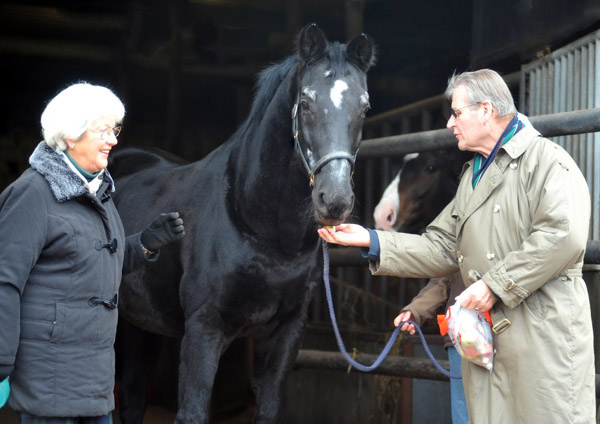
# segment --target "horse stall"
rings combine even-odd
[[[308,310],[308,322],[299,353],[287,385],[287,423],[450,423],[449,382],[427,356],[419,337],[400,334],[387,357],[376,370],[366,373],[352,369],[339,352],[332,326],[322,283],[316,290]],[[600,358],[600,276],[600,249],[598,232],[600,148],[599,144],[600,118],[599,100],[577,94],[578,102],[571,101],[562,87],[584,86],[588,93],[600,85],[596,81],[595,58],[597,54],[591,42],[562,53],[566,55],[523,66],[520,72],[504,76],[521,111],[528,115],[533,126],[546,136],[554,138],[572,154],[586,176],[592,195],[593,219],[585,262],[584,275],[590,295],[596,347],[596,358]],[[374,227],[373,210],[385,188],[392,179],[406,156],[412,153],[455,149],[456,141],[450,132],[444,129],[450,109],[441,94],[367,119],[353,178],[357,202],[350,219],[370,227]],[[402,306],[408,303],[426,283],[425,279],[410,279],[387,277],[372,277],[356,249],[331,247],[330,254],[334,309],[347,350],[358,362],[368,365],[374,362],[393,332],[393,320]],[[213,406],[217,422],[249,422],[254,400],[249,391],[253,346],[249,339],[238,339],[223,356],[213,390]],[[165,365],[177,363],[178,345],[166,342],[159,356],[162,367],[150,377],[149,403],[174,410],[177,402],[173,368]],[[441,365],[449,368],[436,323],[423,326],[427,344]],[[583,69],[570,62],[576,57],[586,59],[586,75],[573,77],[556,69]],[[558,87],[553,92],[562,93],[560,102],[548,94],[548,87]],[[559,79],[557,83],[541,78],[541,74]],[[545,91],[536,94],[535,87],[544,87]],[[545,107],[539,107],[538,101],[544,101]]]
[[[276,354],[255,355],[257,351],[267,352],[267,348],[243,333],[249,327],[240,326],[242,337],[232,340],[229,334],[212,345],[229,343],[219,360],[216,352],[187,340],[188,351],[193,351],[187,367],[190,391],[184,406],[190,417],[199,409],[198,404],[210,398],[210,405],[202,405],[203,419],[210,408],[210,423],[234,424],[251,422],[256,409],[290,424],[394,423],[394,424],[450,423],[449,381],[431,362],[419,337],[400,334],[387,356],[375,370],[365,373],[350,367],[337,347],[321,276],[323,269],[313,221],[306,223],[305,203],[310,203],[309,179],[294,177],[288,185],[289,163],[283,163],[294,155],[297,160],[291,141],[293,90],[281,90],[290,96],[278,103],[287,105],[278,111],[267,131],[281,136],[275,149],[266,145],[261,158],[276,155],[277,167],[285,171],[262,185],[265,190],[281,193],[281,203],[291,206],[283,220],[297,225],[285,229],[297,236],[302,231],[314,236],[312,250],[303,257],[314,259],[319,266],[281,266],[286,260],[278,249],[267,249],[265,256],[280,280],[298,286],[311,275],[312,295],[304,298],[288,286],[279,291],[280,299],[291,299],[302,308],[307,321],[302,337],[294,338],[300,349],[294,361],[293,354],[282,358],[277,340],[269,346]],[[553,137],[573,155],[585,174],[592,194],[593,216],[583,277],[588,284],[594,324],[596,368],[600,369],[600,53],[597,32],[538,61],[523,66],[520,71],[505,76],[521,112],[530,115],[532,124],[546,136]],[[218,145],[215,140],[225,139],[230,133],[214,125],[203,128],[194,122],[194,132],[183,132],[185,80],[196,78],[205,67],[215,73],[228,73],[234,76],[226,82],[237,90],[237,101],[231,102],[230,95],[214,96],[213,102],[195,101],[196,114],[207,114],[211,109],[225,108],[231,118],[246,115],[245,102],[253,95],[238,67],[216,71],[204,66],[183,67],[188,33],[182,31],[178,21],[184,20],[184,4],[220,2],[165,2],[168,13],[155,13],[161,24],[172,22],[172,31],[148,24],[147,31],[157,36],[166,31],[173,49],[157,44],[158,53],[169,56],[164,71],[149,67],[150,59],[143,60],[144,67],[134,67],[138,58],[129,54],[136,52],[144,29],[141,7],[134,8],[131,38],[122,42],[122,49],[84,48],[83,55],[93,57],[94,65],[100,56],[103,61],[118,62],[114,68],[125,83],[115,84],[125,96],[135,94],[134,81],[143,83],[149,108],[160,112],[158,89],[164,87],[168,93],[166,131],[161,132],[162,118],[152,113],[143,125],[132,119],[127,129],[129,134],[139,133],[152,145],[190,157],[207,157]],[[360,154],[349,148],[335,157],[351,176],[355,198],[352,213],[343,219],[374,227],[373,211],[386,187],[413,153],[455,151],[456,139],[445,128],[450,107],[440,94],[365,119]],[[410,301],[428,281],[426,279],[371,277],[364,259],[352,248],[329,247],[330,277],[333,288],[333,307],[348,354],[361,364],[373,364],[394,331],[393,320],[402,306]],[[139,343],[142,359],[132,359],[127,369],[137,368],[137,406],[147,401],[148,411],[142,421],[147,424],[172,423],[177,418],[179,367],[183,316],[174,326],[163,323],[162,334],[152,340],[135,337],[120,323],[117,350],[131,347],[133,341]],[[244,248],[234,237],[230,246],[219,253],[216,248],[216,240],[221,241],[223,224],[228,214],[213,206],[213,209],[203,208],[207,223],[203,231],[211,232],[213,248],[209,259],[220,258],[221,262],[213,267],[221,269],[231,265],[231,258]],[[0,145],[3,160],[14,168],[25,169],[31,146],[21,141],[30,137],[18,132],[8,146]],[[13,40],[3,40],[3,48],[11,51],[26,47],[26,54],[46,58],[58,51],[68,57],[67,50],[58,42],[48,44],[33,38],[35,42],[15,43]],[[126,33],[128,21],[116,14],[85,20],[88,32],[97,31],[121,41],[109,29]],[[428,323],[421,328],[433,355],[446,370],[448,363],[436,323]],[[142,162],[165,165],[166,173],[177,172],[182,179],[188,173],[176,170],[177,166],[169,156],[136,156],[135,167],[125,162],[125,172],[135,173]],[[259,378],[263,394],[257,398],[250,387],[261,365],[255,363],[270,360],[273,369],[287,368],[290,374]],[[349,32],[361,27],[364,17],[358,5],[370,3],[377,6],[388,2],[345,1]],[[123,219],[131,231],[145,222],[137,211],[144,208],[151,217],[158,201],[148,205],[135,198],[129,199],[135,212]],[[454,55],[470,44],[462,32],[456,31],[459,21],[442,13],[440,21],[451,22],[453,36],[449,43]],[[276,49],[234,48],[234,62],[226,62],[228,48],[217,49],[220,62],[233,63],[240,60],[237,56],[249,55],[257,49],[264,63]],[[358,37],[354,45],[354,62],[362,63],[362,72],[371,66],[368,40]],[[182,271],[162,262],[148,271],[148,275],[128,275],[128,280],[149,280],[152,274],[163,275]],[[193,245],[192,236],[181,251],[161,253],[163,259],[211,247],[204,240]],[[300,21],[300,0],[287,3],[289,21]],[[216,368],[211,398],[205,385],[199,388],[197,383]],[[246,274],[258,274],[265,270],[248,261],[237,265]],[[225,31],[225,38],[247,39],[250,31],[233,24],[237,35]],[[223,156],[212,156],[217,162],[210,175],[225,172],[227,160]],[[41,9],[24,6],[3,8],[3,15]],[[118,363],[116,392],[124,389],[123,363]],[[173,294],[163,291],[154,301],[173,306]],[[317,41],[316,46],[302,50],[308,55],[320,50],[320,36],[313,34],[308,37]],[[285,417],[277,417],[272,404],[286,403]],[[268,202],[253,198],[250,206],[264,212]],[[70,19],[50,20],[51,27],[69,27]],[[234,154],[241,168],[246,165],[247,151]],[[0,423],[13,424],[6,408],[0,412]],[[255,317],[265,317],[276,300],[262,309],[257,308]],[[150,372],[140,367],[153,358],[159,365]],[[423,214],[437,209],[444,200],[424,206]],[[278,219],[267,220],[267,229],[277,233]],[[250,21],[264,19],[272,23],[274,15],[244,17]],[[194,187],[210,186],[209,178],[189,184]],[[37,90],[43,74],[27,82]],[[238,178],[248,182],[248,173],[260,177],[255,168]],[[122,402],[113,416],[115,424],[121,423],[118,412],[124,407]],[[275,88],[276,72],[286,68],[272,68],[271,82]],[[247,293],[229,298],[240,302],[251,296]],[[298,159],[296,165],[302,178],[307,173]],[[259,114],[267,111],[264,103],[252,110]],[[211,52],[213,41],[209,39],[202,51]],[[357,95],[355,103],[364,107],[364,96]],[[125,294],[123,302],[136,298],[136,293]],[[122,182],[131,176],[113,172]],[[195,268],[188,271],[186,277],[200,275]],[[435,44],[444,32],[433,31]],[[285,80],[285,88],[295,87],[295,81]],[[161,176],[144,176],[149,184]],[[145,315],[156,319],[156,311],[144,311]],[[138,103],[131,106],[132,114],[141,108]],[[496,4],[493,1],[475,2],[480,9],[483,3]],[[392,78],[408,78],[399,71]],[[226,202],[222,199],[209,203],[213,205]],[[307,107],[314,98],[303,99]],[[389,94],[397,102],[397,91]],[[209,139],[211,143],[200,143],[198,139]],[[385,27],[379,20],[372,26]],[[503,43],[506,33],[498,32]],[[164,189],[169,197],[175,190]],[[198,336],[204,340],[215,334]],[[232,169],[227,176],[236,179]],[[129,68],[138,72],[129,76]],[[366,108],[355,112],[362,116]],[[286,202],[292,198],[304,202]],[[184,297],[193,303],[192,295]]]
[[[400,423],[450,423],[449,381],[427,358],[419,336],[400,335],[389,354],[377,369],[367,373],[352,368],[339,352],[333,333],[324,290],[319,288],[311,306],[307,331],[288,388],[288,422],[334,423],[357,422]],[[595,340],[596,368],[600,369],[600,237],[600,116],[599,101],[600,73],[597,69],[600,52],[596,47],[599,33],[594,33],[541,60],[522,66],[521,71],[504,76],[522,113],[528,115],[533,126],[566,149],[575,159],[586,177],[592,197],[592,219],[584,269],[584,275],[590,298]],[[354,177],[357,200],[354,221],[374,228],[373,210],[388,183],[394,178],[404,157],[415,152],[456,149],[456,142],[452,134],[444,128],[450,107],[442,96],[437,96],[369,118],[365,123],[364,136]],[[362,364],[369,365],[376,360],[393,331],[393,319],[424,285],[426,280],[371,276],[357,248],[331,247],[330,252],[334,308],[347,351]],[[423,328],[426,341],[435,357],[447,370],[447,362],[437,324],[430,323]],[[600,374],[596,375],[596,397],[600,394]]]

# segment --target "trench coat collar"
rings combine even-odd
[[[542,135],[536,129],[530,126],[524,126],[521,130],[510,139],[501,149],[505,151],[513,160],[521,156],[534,141],[534,135],[539,137]]]
[[[504,145],[500,147],[499,152],[504,151],[509,155],[508,163],[511,159],[513,160],[521,156],[533,142],[533,135],[542,136],[535,128],[529,126],[525,126]],[[464,164],[460,175],[461,179],[464,174],[474,166],[474,159],[471,159]],[[498,155],[495,161],[498,165],[508,165],[503,163],[507,159],[501,160]],[[503,170],[504,166],[499,167]],[[504,157],[504,155],[500,155],[500,157]]]
[[[529,126],[525,126],[504,145],[500,149],[494,161],[489,167],[479,183],[474,190],[470,182],[470,178],[474,162],[474,158],[464,164],[461,176],[462,186],[459,191],[466,198],[464,211],[459,211],[458,234],[468,217],[474,213],[489,197],[493,192],[501,183],[503,179],[503,174],[507,166],[513,161],[521,156],[534,141],[534,135],[541,136],[540,132]]]

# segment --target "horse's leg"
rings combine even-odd
[[[149,333],[134,326],[121,319],[119,323],[116,351],[118,368],[117,378],[119,385],[118,389],[119,415],[122,424],[142,424],[146,406],[146,390],[150,372],[158,356],[160,348],[160,336]]]
[[[207,424],[210,419],[210,406],[212,390],[221,354],[225,347],[225,343],[222,331],[203,322],[204,320],[196,315],[192,315],[186,321],[185,333],[181,344],[179,368],[179,406],[175,424]]]
[[[256,398],[256,408],[253,422],[261,424],[278,424],[286,421],[285,411],[286,387],[287,380],[295,361],[303,333],[306,320],[306,309],[301,315],[277,329],[277,333],[263,340],[255,341],[254,366],[254,374],[252,385]]]

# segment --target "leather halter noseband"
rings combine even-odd
[[[298,121],[298,114],[300,94],[297,94],[295,102],[292,108],[292,133],[295,143],[295,147],[299,153],[310,180],[310,186],[314,188],[314,176],[325,164],[333,160],[340,159],[347,159],[351,164],[351,168],[352,170],[350,178],[352,179],[356,157],[358,153],[358,148],[353,156],[347,152],[338,151],[329,153],[319,159],[315,165],[311,168],[306,157],[305,156],[300,144],[300,137]]]

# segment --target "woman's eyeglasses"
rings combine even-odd
[[[104,139],[109,135],[114,135],[114,137],[118,137],[122,129],[122,126],[116,126],[114,127],[108,127],[100,129],[94,130],[95,129],[91,129],[89,130],[94,132],[99,133],[101,138]]]

